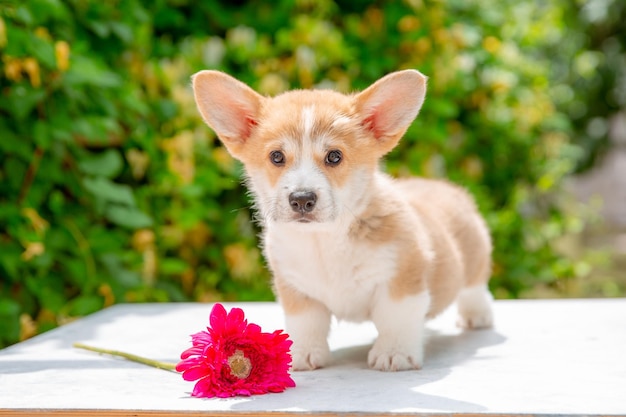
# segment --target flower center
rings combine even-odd
[[[250,359],[246,358],[241,350],[236,350],[234,354],[228,358],[228,362],[232,375],[240,379],[246,379],[250,374],[252,369],[252,365]]]

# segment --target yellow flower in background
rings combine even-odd
[[[70,47],[68,43],[64,41],[56,41],[55,44],[55,56],[58,70],[62,72],[66,71],[69,67]]]
[[[483,40],[482,44],[483,48],[487,51],[492,54],[494,54],[499,51],[501,46],[501,42],[496,38],[492,36],[488,36]]]
[[[42,255],[45,251],[45,245],[41,242],[26,242],[25,249],[20,256],[23,261],[29,261],[38,256]]]
[[[483,164],[481,160],[478,156],[474,155],[470,155],[464,159],[461,163],[461,168],[464,173],[474,180],[482,178],[484,169],[483,168]]]
[[[446,175],[446,165],[444,157],[438,153],[434,153],[429,156],[424,162],[422,168],[425,177],[430,178],[444,178]]]
[[[4,20],[0,16],[0,48],[4,48],[7,44],[6,27]]]
[[[132,240],[132,245],[134,249],[141,252],[146,250],[153,246],[155,241],[155,236],[153,231],[149,229],[141,229],[136,231],[133,235]]]
[[[51,41],[52,39],[50,33],[46,27],[41,26],[36,28],[34,32],[36,36],[47,41]]]
[[[31,208],[23,208],[21,211],[22,216],[26,217],[30,221],[33,228],[39,237],[43,237],[45,231],[49,228],[49,224],[46,220],[41,217],[35,209]]]
[[[20,59],[16,58],[6,55],[5,54],[2,58],[4,65],[4,71],[5,75],[9,80],[17,82],[21,81],[22,77],[22,63]]]
[[[133,234],[132,241],[133,248],[142,254],[142,277],[145,283],[152,285],[156,281],[157,267],[157,256],[155,244],[155,235],[153,231],[149,229],[140,229]]]
[[[176,175],[183,184],[188,184],[192,182],[195,174],[194,141],[193,132],[187,130],[181,132],[173,138],[163,141],[163,148],[167,153],[168,168],[172,173]]]
[[[283,78],[280,74],[276,73],[267,73],[261,80],[258,87],[259,92],[265,95],[275,96],[289,89],[289,85],[288,81]]]
[[[110,285],[106,283],[100,285],[98,289],[98,294],[100,294],[104,299],[104,307],[108,307],[114,304],[115,302],[115,296],[112,289]]]
[[[21,211],[21,215],[29,220],[33,231],[34,231],[37,237],[43,239],[44,236],[49,227],[49,223],[39,215],[35,209],[31,208],[23,208]],[[43,242],[39,241],[27,241],[22,243],[25,249],[20,256],[22,260],[27,262],[45,253],[45,246]]]
[[[30,315],[26,313],[22,313],[19,318],[20,328],[20,333],[19,340],[22,341],[32,337],[37,334],[37,324]]]
[[[219,167],[226,172],[230,172],[234,173],[237,167],[236,161],[225,148],[221,147],[216,147],[212,152],[213,158]]]
[[[442,27],[433,31],[432,36],[433,39],[436,44],[444,45],[449,43],[452,38],[451,33],[446,29]]]
[[[230,272],[234,278],[243,279],[250,278],[256,273],[258,264],[259,253],[256,248],[250,248],[241,243],[235,243],[225,247],[223,251],[225,259],[228,265]]]
[[[420,55],[424,55],[428,54],[431,50],[432,48],[432,44],[430,40],[426,37],[422,37],[415,42],[414,47],[416,52]]]
[[[131,169],[132,176],[136,179],[140,179],[144,178],[147,169],[150,162],[150,157],[147,153],[135,148],[131,148],[126,153],[126,157]]]
[[[399,31],[404,32],[411,32],[415,31],[419,29],[421,25],[420,20],[416,16],[412,15],[406,15],[401,18],[398,22],[397,26]]]
[[[23,60],[23,68],[27,74],[29,78],[31,85],[35,88],[41,87],[41,78],[40,67],[38,62],[35,58],[29,57]]]
[[[204,250],[206,247],[213,234],[212,230],[204,222],[200,221],[194,226],[188,230],[185,234],[185,243],[191,247],[197,250]]]

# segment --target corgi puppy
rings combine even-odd
[[[331,353],[327,342],[332,315],[340,320],[359,321],[372,320],[379,334],[368,355],[369,367],[385,371],[418,369],[423,365],[424,321],[440,313],[456,300],[460,325],[469,329],[492,325],[491,296],[486,286],[491,272],[491,235],[467,191],[444,181],[415,178],[393,179],[379,170],[379,160],[394,148],[420,110],[426,93],[426,77],[414,69],[388,74],[360,93],[347,95],[328,90],[303,90],[287,92],[272,98],[261,96],[243,83],[222,72],[205,70],[193,75],[193,89],[197,106],[204,120],[215,132],[232,156],[243,163],[248,186],[254,197],[259,219],[263,227],[263,249],[272,272],[275,290],[286,316],[286,331],[293,341],[293,370],[310,370],[328,365]]]

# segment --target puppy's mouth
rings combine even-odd
[[[308,223],[317,222],[317,220],[315,216],[308,214],[301,214],[299,215],[293,216],[292,221],[296,221],[295,222],[304,224]]]

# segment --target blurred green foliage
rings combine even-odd
[[[228,72],[265,94],[277,94],[291,88],[327,87],[347,92],[363,88],[387,72],[415,67],[430,77],[428,98],[419,117],[397,149],[386,159],[386,169],[395,175],[445,176],[468,187],[475,194],[492,230],[496,248],[492,288],[498,297],[514,297],[538,284],[555,285],[584,271],[579,260],[562,258],[550,242],[582,227],[582,221],[561,211],[558,189],[564,176],[573,170],[581,154],[571,143],[572,125],[550,93],[557,77],[562,83],[572,73],[553,75],[554,60],[567,67],[567,56],[555,58],[554,53],[568,38],[576,8],[568,2],[499,1],[285,0],[263,3],[254,1],[128,0],[119,1],[29,0],[0,3],[0,89],[0,347],[118,302],[272,299],[269,278],[259,251],[248,200],[240,183],[241,170],[198,117],[189,86],[189,75],[208,67]]]
[[[626,110],[626,2],[619,0],[594,0],[586,1],[578,0],[579,8],[565,9],[570,13],[564,13],[568,31],[567,40],[553,49],[555,56],[560,57],[552,70],[554,83],[552,95],[556,103],[572,122],[573,129],[572,136],[573,142],[581,147],[583,152],[577,166],[578,173],[588,169],[602,158],[610,147],[615,145],[608,139],[614,117]]]

